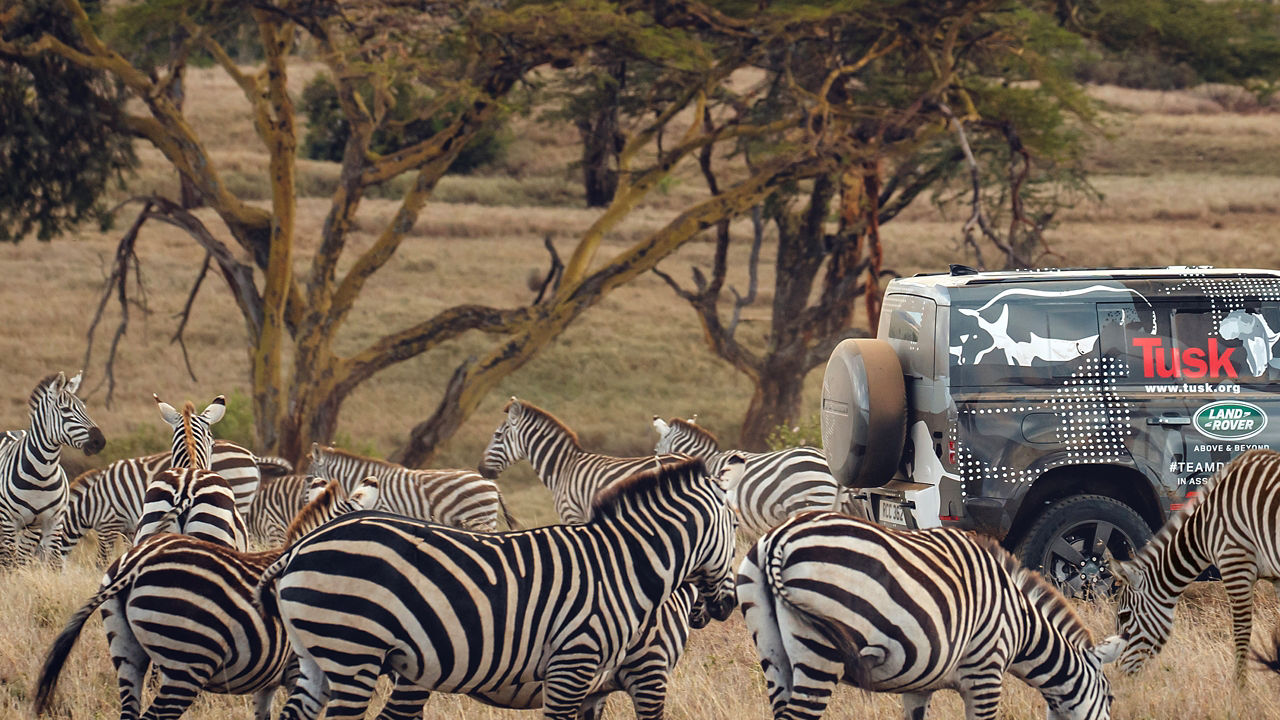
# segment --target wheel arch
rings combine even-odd
[[[1057,501],[1071,496],[1088,494],[1109,497],[1130,507],[1146,522],[1153,534],[1164,524],[1165,513],[1154,486],[1148,478],[1133,467],[1110,464],[1086,464],[1055,467],[1041,474],[1019,502],[1011,526],[1001,545],[1011,550],[1019,544],[1035,521],[1039,510]]]

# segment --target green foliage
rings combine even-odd
[[[170,450],[171,434],[167,426],[157,418],[157,422],[131,425],[125,434],[112,433],[103,451],[95,460],[103,465],[122,459],[143,456]]]
[[[387,121],[372,136],[371,151],[380,154],[388,154],[428,139],[448,126],[461,111],[461,103],[449,103],[443,110],[428,117],[420,117],[420,112],[430,104],[429,96],[412,88],[407,82],[400,82],[391,90],[395,100]],[[302,147],[302,156],[316,160],[341,161],[350,130],[339,103],[336,87],[328,76],[322,74],[313,79],[304,89],[299,110],[308,117],[308,124]],[[490,127],[479,132],[460,152],[449,168],[453,172],[466,174],[498,161],[503,157],[510,139],[501,127]],[[372,104],[372,90],[367,84],[360,89],[366,104]]]
[[[233,442],[247,448],[253,449],[256,445],[256,435],[255,431],[252,398],[239,391],[233,391],[227,395],[226,411],[223,419],[213,426],[216,437]]]
[[[36,58],[0,57],[0,241],[18,241],[33,231],[39,240],[48,240],[90,217],[106,225],[109,219],[99,200],[103,192],[136,164],[129,136],[121,130],[119,119],[123,100],[114,86],[100,73],[79,68],[47,53]],[[50,3],[24,0],[14,20],[4,25],[4,41],[22,43],[33,41],[46,33],[65,41],[70,34],[68,18]]]
[[[775,427],[769,434],[767,441],[767,445],[770,450],[779,450],[792,447],[805,446],[822,448],[820,417],[816,413],[800,420],[797,425],[786,424]]]

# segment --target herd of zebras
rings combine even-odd
[[[462,693],[493,706],[542,709],[547,718],[598,718],[608,693],[627,691],[639,718],[662,718],[669,679],[692,630],[741,610],[759,656],[775,718],[821,718],[839,682],[901,695],[906,718],[922,719],[935,689],[957,690],[970,718],[995,718],[1006,672],[1040,690],[1051,718],[1108,718],[1112,700],[1104,663],[1135,672],[1169,637],[1178,596],[1210,565],[1218,566],[1232,607],[1237,675],[1243,680],[1249,657],[1253,586],[1258,578],[1280,579],[1280,454],[1254,449],[1227,466],[1132,559],[1118,564],[1117,634],[1098,642],[1058,591],[990,540],[952,529],[897,532],[862,519],[812,447],[757,454],[720,450],[714,437],[691,421],[654,419],[661,440],[650,457],[619,458],[586,452],[570,429],[546,411],[512,397],[478,470],[415,470],[325,447],[314,447],[307,475],[293,474],[290,464],[213,438],[212,427],[226,411],[221,396],[202,411],[156,403],[174,433],[171,453],[118,461],[68,482],[59,460],[62,445],[97,453],[106,441],[76,394],[81,379],[60,374],[42,380],[30,397],[30,428],[0,435],[0,552],[6,567],[41,559],[58,564],[89,529],[96,531],[104,565],[121,536],[132,546],[109,564],[99,589],[55,638],[34,689],[36,713],[49,708],[62,669],[86,620],[101,608],[124,718],[178,718],[201,691],[255,695],[257,718],[268,718],[276,690],[287,690],[280,718],[363,718],[380,676],[391,675],[394,688],[379,718],[421,718],[431,692]],[[561,525],[518,530],[493,479],[520,460],[527,460],[552,493]],[[738,532],[756,539],[735,565]],[[156,697],[143,713],[143,691],[152,670]]]

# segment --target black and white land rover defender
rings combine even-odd
[[[886,288],[876,339],[846,339],[831,355],[824,378],[821,413],[823,445],[833,473],[844,485],[859,488],[868,516],[887,526],[921,528],[948,525],[991,534],[1070,594],[1082,595],[1111,586],[1106,554],[1127,558],[1222,465],[1249,448],[1280,446],[1280,271],[1179,267],[1140,269],[980,272],[954,265],[950,272],[895,279]]]

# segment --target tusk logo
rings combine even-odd
[[[1194,415],[1193,422],[1197,430],[1207,437],[1222,440],[1239,440],[1252,437],[1262,432],[1268,421],[1267,414],[1259,407],[1249,403],[1234,401],[1217,401],[1205,405],[1199,408]]]

